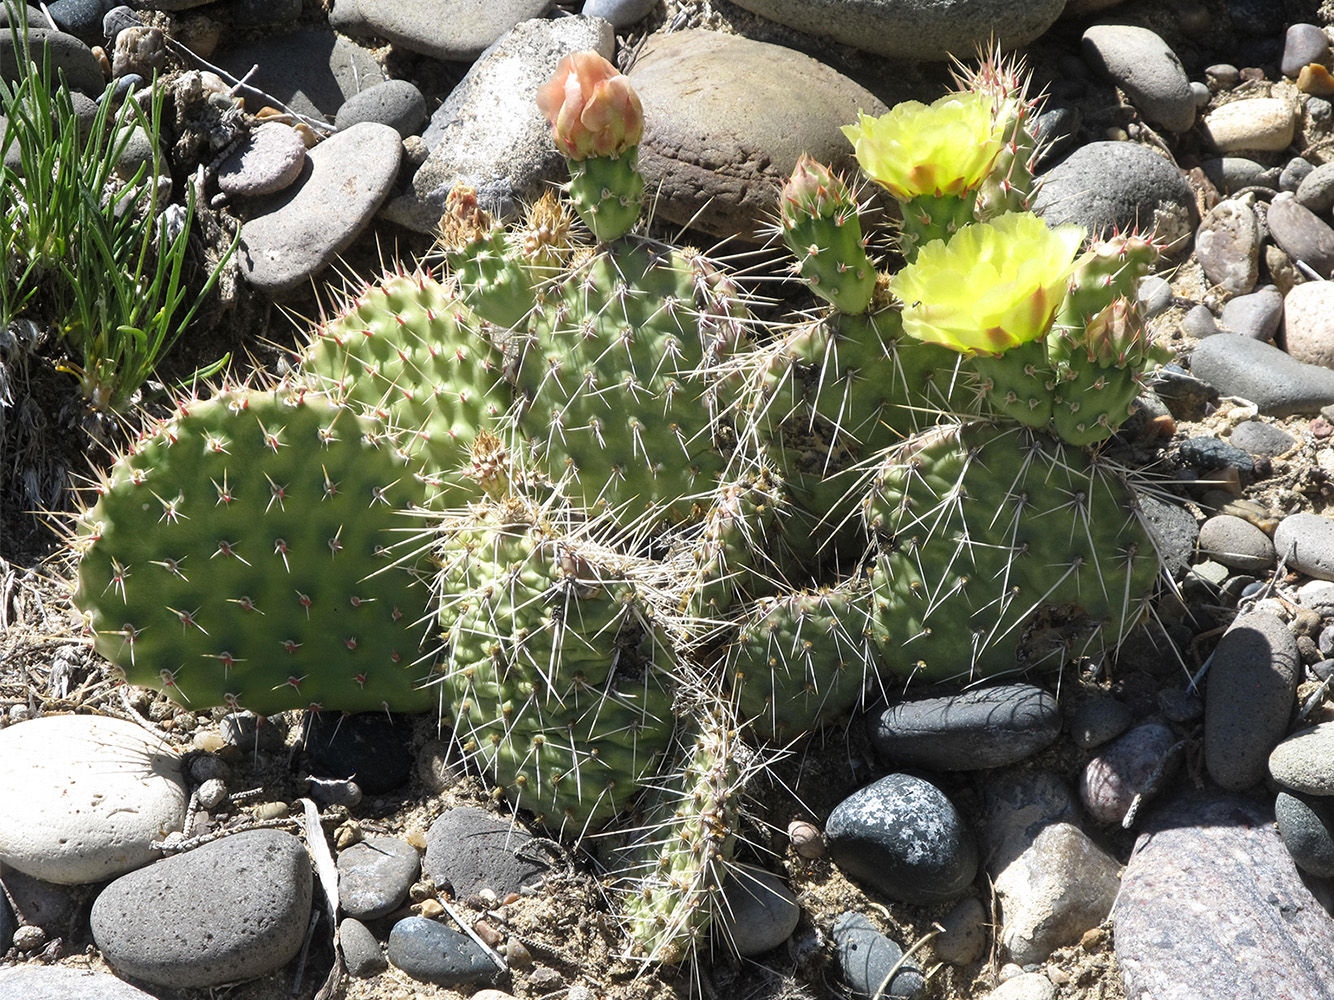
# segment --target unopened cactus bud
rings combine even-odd
[[[826,166],[803,154],[781,192],[780,213],[784,240],[798,259],[796,268],[813,290],[845,313],[862,313],[869,307],[874,295],[876,276],[874,268],[866,253],[855,199],[844,180]]]
[[[569,54],[561,60],[552,78],[537,91],[538,107],[552,124],[552,134],[559,149],[569,160],[581,161],[596,156],[615,156],[636,148],[642,137],[644,120],[642,105],[629,80],[610,63],[595,52],[584,51]]]
[[[446,210],[439,223],[438,242],[452,270],[459,275],[460,298],[482,319],[503,328],[512,328],[521,324],[534,307],[533,277],[527,264],[509,251],[504,231],[481,205],[474,188],[461,184],[453,186],[446,199]]]

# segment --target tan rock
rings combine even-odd
[[[1203,131],[1217,152],[1226,154],[1242,151],[1278,151],[1287,148],[1293,141],[1297,119],[1296,110],[1286,101],[1275,98],[1253,98],[1229,103],[1206,115],[1202,123]]]

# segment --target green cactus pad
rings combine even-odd
[[[983,425],[942,427],[905,443],[883,466],[865,509],[867,524],[878,540],[878,554],[872,580],[876,600],[874,637],[889,671],[930,682],[959,678],[971,679],[1028,668],[1059,668],[1073,651],[1097,650],[1120,639],[1137,621],[1157,582],[1159,565],[1154,542],[1137,513],[1132,492],[1116,468],[1080,449],[1064,447],[1038,434]]]
[[[527,502],[509,500],[484,504],[446,522],[440,530],[438,586],[445,651],[439,669],[442,716],[486,780],[505,791],[513,805],[533,811],[549,827],[576,836],[595,828],[627,806],[668,745],[672,728],[671,691],[676,667],[672,644],[663,629],[652,588],[660,567],[619,554],[586,538],[572,536]]]
[[[580,217],[599,241],[613,240],[628,234],[640,217],[645,186],[643,177],[638,170],[638,147],[634,146],[616,156],[593,156],[581,161],[567,160],[571,173],[569,191],[572,204]]]
[[[460,324],[460,304],[447,288],[426,273],[388,275],[353,299],[341,314],[315,330],[300,362],[308,384],[387,426],[385,432],[442,495],[456,504],[463,499],[455,492],[477,431],[492,428],[509,406],[510,394],[490,344]]]
[[[81,552],[75,603],[86,614],[97,648],[133,683],[156,687],[194,709],[228,705],[266,714],[292,709],[423,711],[435,705],[435,693],[423,686],[431,671],[426,625],[430,591],[395,549],[415,524],[400,512],[421,502],[422,488],[401,456],[384,442],[376,427],[324,398],[279,390],[226,392],[208,401],[183,401],[173,417],[143,437],[105,476],[97,503],[78,517],[75,545]]]

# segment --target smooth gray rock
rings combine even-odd
[[[868,718],[871,739],[879,753],[901,765],[917,765],[937,771],[972,770],[1003,766],[1023,760],[1050,745],[1061,732],[1062,718],[1055,696],[1036,686],[1018,683],[970,689],[957,694],[911,699],[891,706]]]
[[[408,50],[446,61],[472,61],[499,38],[522,21],[543,16],[552,5],[552,0],[414,0],[408,4],[400,0],[358,0],[359,17],[371,31]]]
[[[953,965],[966,966],[980,959],[990,945],[990,916],[977,896],[967,896],[950,909],[939,921],[944,930],[932,943],[937,956],[943,961]]]
[[[561,58],[575,51],[592,50],[609,59],[614,55],[614,30],[602,19],[574,16],[523,22],[497,40],[477,60],[433,116],[422,136],[431,152],[415,174],[408,193],[390,203],[385,214],[393,221],[421,232],[432,232],[437,226],[450,190],[459,182],[475,188],[485,209],[501,219],[511,217],[524,201],[535,201],[551,184],[569,179],[565,162],[552,141],[550,125],[535,104],[534,94],[553,74]]]
[[[1270,168],[1250,158],[1237,156],[1205,158],[1202,165],[1206,178],[1222,192],[1228,194],[1244,188],[1263,183]]]
[[[155,1000],[154,996],[108,973],[59,966],[21,965],[16,967],[0,968],[0,1000]]]
[[[1269,806],[1235,795],[1207,792],[1190,794],[1150,816],[1126,868],[1114,912],[1115,950],[1127,997],[1152,997],[1156,1000],[1213,1000],[1224,997],[1329,999],[1334,981],[1334,921],[1302,880],[1276,832]]]
[[[444,812],[427,831],[425,856],[422,863],[422,874],[439,885],[452,887],[455,898],[465,898],[489,887],[499,897],[539,882],[545,870],[543,866],[532,861],[520,860],[516,855],[533,837],[514,821],[502,818],[475,807],[457,807]]]
[[[387,915],[400,905],[420,873],[420,859],[415,848],[401,839],[385,836],[372,836],[339,852],[336,865],[339,873],[339,900],[343,912],[350,917],[368,920]]]
[[[309,858],[301,842],[286,832],[256,829],[219,840],[119,878],[105,888],[94,903],[90,919],[93,938],[110,965],[121,975],[156,985],[177,988],[206,988],[257,977],[280,969],[297,954],[304,939],[311,909],[313,880]]]
[[[1161,778],[1163,770],[1172,766],[1171,755],[1178,739],[1169,727],[1159,721],[1149,721],[1128,731],[1089,760],[1081,774],[1079,787],[1080,797],[1090,817],[1099,823],[1112,824],[1122,823],[1137,795],[1150,796],[1162,783]]]
[[[1121,88],[1146,120],[1171,132],[1186,132],[1194,124],[1196,107],[1188,76],[1177,55],[1159,35],[1149,29],[1130,25],[1100,24],[1087,28],[1082,39],[1083,57],[1095,71]]]
[[[1221,201],[1206,213],[1195,235],[1195,256],[1210,281],[1235,295],[1245,294],[1253,289],[1258,278],[1261,234],[1254,210],[1244,202],[1229,199]]]
[[[1245,519],[1233,515],[1219,514],[1209,518],[1200,526],[1199,549],[1201,554],[1233,569],[1254,573],[1272,569],[1275,561],[1273,541],[1263,531]]]
[[[330,121],[341,106],[359,91],[381,83],[386,79],[383,69],[369,50],[326,29],[302,28],[290,32],[270,32],[216,54],[213,61],[237,78],[247,77],[253,67],[258,67],[247,81],[254,89],[245,88],[240,93],[246,98],[247,108],[258,110],[275,97],[298,113]]]
[[[387,962],[378,940],[365,924],[353,917],[346,917],[339,922],[339,935],[349,976],[356,978],[367,978],[387,968]]]
[[[794,50],[740,36],[698,29],[651,35],[630,74],[645,109],[645,136],[640,148],[640,162],[648,190],[656,193],[655,216],[677,225],[691,225],[711,235],[755,242],[772,221],[775,194],[804,152],[838,170],[855,170],[852,148],[839,126],[856,121],[859,110],[873,116],[886,110],[876,96],[827,65]]]
[[[1073,221],[1092,233],[1108,236],[1113,229],[1124,231],[1134,228],[1156,231],[1158,239],[1173,251],[1186,243],[1194,227],[1194,199],[1188,184],[1175,164],[1146,146],[1128,142],[1100,141],[1081,147],[1042,176],[1042,185],[1034,201],[1034,210],[1052,225]]]
[[[1334,801],[1327,797],[1298,795],[1282,791],[1277,794],[1274,807],[1279,834],[1297,866],[1303,871],[1319,878],[1334,877]]]
[[[1334,402],[1334,371],[1298,361],[1273,345],[1234,334],[1223,334],[1198,341],[1190,356],[1191,370],[1195,376],[1209,383],[1223,395],[1239,396],[1255,403],[1263,415],[1285,416],[1297,413],[1314,412]]]
[[[52,74],[60,73],[70,88],[92,97],[100,97],[107,83],[100,65],[88,46],[73,35],[41,28],[31,28],[28,33],[28,58],[40,65],[48,59]],[[0,29],[0,79],[13,83],[21,78],[20,66],[23,53],[22,42],[11,29]],[[43,17],[37,23],[46,23]]]
[[[329,265],[367,227],[395,181],[402,152],[401,138],[392,127],[365,121],[328,138],[308,153],[300,180],[287,191],[256,207],[258,213],[243,223],[238,254],[244,275],[254,287],[275,296],[292,290]]]
[[[1334,229],[1310,210],[1301,205],[1291,193],[1281,192],[1271,200],[1266,217],[1271,237],[1285,253],[1295,261],[1300,261],[1308,265],[1323,278],[1334,276]]]
[[[1300,188],[1300,184],[1315,170],[1315,165],[1309,160],[1300,156],[1295,156],[1288,160],[1280,173],[1279,182],[1279,190],[1297,192]]]
[[[1210,777],[1224,790],[1241,791],[1263,780],[1269,755],[1285,732],[1303,667],[1295,636],[1279,618],[1263,611],[1239,615],[1215,647],[1205,689],[1204,759]]]
[[[883,998],[916,998],[925,991],[925,981],[920,970],[912,959],[903,962],[903,950],[898,944],[876,929],[865,915],[857,912],[845,912],[836,919],[831,932],[839,971],[854,1000],[879,1000]],[[898,969],[882,994],[880,987],[897,965]]]
[[[719,921],[719,930],[734,953],[742,957],[759,955],[783,944],[797,927],[801,912],[798,902],[784,879],[773,873],[753,865],[737,864],[731,867],[722,888],[724,906]]]
[[[102,34],[103,18],[109,3],[102,0],[54,0],[47,5],[47,10],[59,30],[75,36],[89,45],[104,44],[105,40]]]
[[[1099,694],[1082,703],[1072,715],[1070,722],[1071,737],[1080,749],[1093,749],[1124,733],[1133,720],[1133,713],[1129,706],[1109,694]]]
[[[1274,540],[1276,552],[1280,559],[1285,559],[1288,570],[1295,570],[1319,580],[1334,581],[1334,520],[1309,512],[1298,512],[1283,518],[1275,531]]]
[[[1136,286],[1136,299],[1142,308],[1146,319],[1151,319],[1166,311],[1172,304],[1173,293],[1170,282],[1158,275],[1148,275],[1141,279]]]
[[[1295,733],[1278,744],[1270,755],[1268,765],[1270,776],[1281,785],[1294,792],[1322,796],[1334,796],[1334,722],[1323,722]]]
[[[1018,47],[1040,36],[1061,15],[1065,0],[866,0],[739,0],[738,5],[769,19],[807,33],[826,37],[869,52],[900,59],[943,61],[954,55],[965,57],[984,47],[1000,43],[1004,48]]]
[[[629,27],[646,17],[657,4],[658,0],[585,0],[581,13],[585,16],[600,17],[606,20],[619,30]]]
[[[492,981],[501,972],[486,952],[465,933],[417,915],[398,921],[391,930],[388,943],[388,958],[393,965],[415,979],[444,986],[458,986]]]
[[[977,872],[978,856],[976,842],[954,806],[939,788],[922,778],[905,774],[891,774],[854,793],[833,809],[824,827],[830,855],[847,876],[867,883],[890,898],[919,905],[951,901],[966,892]]]
[[[1305,23],[1294,23],[1287,28],[1280,68],[1284,75],[1291,78],[1297,77],[1303,67],[1311,63],[1323,63],[1330,49],[1330,39],[1318,25]]]
[[[1326,368],[1334,368],[1334,281],[1306,281],[1291,288],[1284,299],[1283,310],[1283,343],[1288,353],[1296,360]]]
[[[1249,420],[1241,423],[1234,427],[1229,438],[1231,443],[1253,455],[1274,457],[1290,450],[1297,444],[1296,439],[1280,428],[1259,420]]]
[[[1247,294],[1242,294],[1224,303],[1220,317],[1221,325],[1232,332],[1258,340],[1272,341],[1279,327],[1284,311],[1284,297],[1274,286],[1267,286]]]
[[[363,121],[373,121],[393,127],[403,138],[418,134],[426,118],[426,101],[420,90],[411,81],[395,79],[370,87],[352,96],[339,110],[335,119],[335,126],[341,131]]]
[[[217,176],[219,190],[231,196],[254,197],[276,193],[292,185],[300,176],[307,157],[306,147],[297,131],[289,125],[278,122],[268,122],[259,126],[220,165]]]
[[[1327,163],[1317,166],[1306,175],[1296,189],[1294,196],[1299,204],[1311,211],[1318,214],[1327,212],[1334,207],[1334,163]]]

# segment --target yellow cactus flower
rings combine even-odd
[[[1004,125],[995,119],[991,95],[979,92],[948,94],[928,106],[916,101],[903,102],[881,117],[859,114],[859,123],[841,128],[853,145],[862,170],[901,202],[920,196],[958,196],[975,189],[986,179],[1002,149]]]
[[[889,281],[889,290],[903,302],[903,331],[918,340],[944,345],[958,351],[995,355],[1045,336],[1067,291],[1074,258],[1085,236],[1081,227],[1068,224],[1052,229],[1032,213],[1007,213],[991,222],[964,226],[949,241],[935,240],[922,247],[915,262],[902,270]]]

